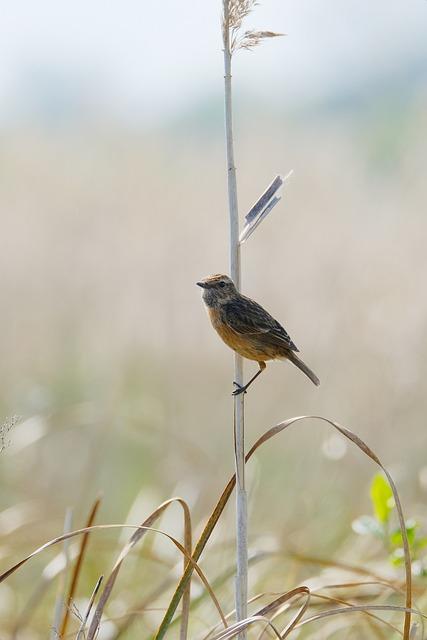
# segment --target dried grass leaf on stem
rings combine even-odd
[[[83,535],[81,541],[76,563],[73,571],[65,608],[61,626],[59,633],[59,638],[63,638],[66,634],[69,618],[70,607],[74,597],[77,587],[89,539],[89,532],[88,534]],[[101,497],[98,497],[93,504],[84,527],[89,527],[93,524],[101,502]]]
[[[177,503],[182,507],[184,516],[184,573],[187,567],[193,567],[191,562],[192,544],[192,535],[191,516],[189,508],[186,502],[181,498],[177,497],[164,502],[142,523],[140,528],[133,533],[129,541],[122,550],[107,581],[99,601],[89,628],[88,636],[88,640],[93,640],[98,629],[104,609],[109,598],[122,564],[125,558],[138,541],[144,536],[146,532],[171,504]],[[183,598],[183,607],[180,636],[181,640],[186,638],[188,626],[190,587],[190,582],[187,583]],[[213,600],[218,604],[212,591]]]
[[[230,275],[237,289],[240,290],[241,280],[238,204],[236,170],[234,159],[233,120],[232,109],[232,55],[239,49],[252,49],[265,38],[279,35],[269,31],[246,31],[242,36],[240,33],[243,21],[258,3],[254,0],[223,0],[223,12],[222,27],[224,51],[224,93],[228,196],[229,210],[229,229]],[[234,449],[237,484],[236,495],[236,582],[235,589],[236,617],[238,621],[247,618],[248,580],[248,531],[247,496],[245,486],[245,450],[244,427],[244,394],[234,397]],[[234,381],[239,386],[243,386],[243,358],[235,352],[234,363]],[[245,640],[246,636],[244,628],[239,640]]]
[[[5,571],[0,576],[0,583],[4,581],[30,560],[52,546],[81,535],[95,531],[118,529],[136,529],[137,541],[148,531],[160,534],[165,537],[173,543],[186,559],[187,567],[191,567],[192,571],[196,571],[208,592],[216,608],[225,628],[228,627],[224,614],[209,582],[203,572],[198,565],[180,542],[166,532],[162,530],[147,526],[141,525],[117,524],[107,524],[103,525],[97,525],[73,531],[69,533],[57,537],[47,542],[38,548],[14,565]],[[102,602],[102,611],[110,594],[120,567],[124,559],[134,545],[128,543],[122,552],[111,573],[107,582],[108,589]],[[96,630],[92,633],[97,633],[98,625],[96,625]],[[88,635],[88,640],[94,636]]]
[[[323,417],[314,416],[300,416],[286,420],[266,431],[255,443],[246,455],[246,463],[261,445],[293,425],[305,420],[319,420],[327,423],[356,445],[359,449],[379,466],[386,475],[394,496],[399,519],[399,525],[402,536],[405,560],[405,606],[394,610],[404,611],[404,629],[403,634],[404,640],[409,640],[412,607],[412,588],[411,561],[408,541],[403,512],[397,489],[391,476],[374,452],[353,432],[333,421]],[[227,503],[236,483],[236,478],[234,474],[230,479],[219,499],[194,549],[193,558],[197,563]],[[179,583],[155,637],[155,640],[163,640],[168,628],[181,599],[187,583],[192,573],[192,566],[187,568]]]
[[[92,593],[87,607],[86,612],[82,620],[76,636],[76,640],[80,640],[85,639],[85,628],[88,620],[96,597],[101,585],[104,576],[101,575],[98,579],[94,589]]]

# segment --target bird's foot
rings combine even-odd
[[[246,386],[242,386],[238,383],[234,381],[233,380],[233,384],[237,387],[236,388],[232,393],[233,396],[235,396],[239,395],[243,393],[247,393],[246,388],[247,388]]]

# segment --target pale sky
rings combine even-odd
[[[58,79],[60,92],[81,83],[111,111],[127,118],[163,119],[185,109],[195,101],[219,93],[222,85],[222,59],[220,33],[220,1],[140,0],[10,0],[2,3],[0,30],[0,115],[25,106],[26,96],[37,89],[40,77],[52,77],[53,85]],[[247,26],[284,32],[287,37],[267,42],[253,53],[241,52],[235,60],[235,81],[237,86],[260,96],[276,90],[280,100],[315,97],[337,86],[347,86],[383,72],[388,73],[412,60],[427,64],[427,0],[264,0],[247,22]]]

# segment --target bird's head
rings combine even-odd
[[[213,306],[224,303],[236,296],[237,292],[236,288],[232,280],[226,275],[220,274],[216,274],[203,279],[196,284],[203,288],[203,300],[207,306]]]

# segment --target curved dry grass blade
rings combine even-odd
[[[157,599],[162,594],[171,586],[175,579],[170,576],[155,588],[156,589],[147,596],[130,607],[130,611],[126,615],[122,617],[122,622],[116,625],[116,629],[110,640],[117,640],[126,632],[136,619],[139,619],[143,612],[153,600]],[[211,583],[212,588],[215,593],[222,585],[235,574],[235,570],[232,566],[225,571]],[[193,610],[210,595],[204,590],[197,596],[192,599],[190,605],[190,610]],[[270,552],[260,552],[253,555],[249,560],[249,566],[257,562],[275,555]],[[170,630],[181,623],[182,613],[174,618],[169,627]],[[200,640],[207,640],[217,629],[221,623],[216,623],[210,630],[207,636],[205,636]],[[225,615],[226,620],[235,615],[235,609]],[[250,599],[249,603],[264,595],[262,594]]]
[[[295,423],[309,419],[316,419],[326,422],[355,444],[385,472],[393,493],[398,513],[405,557],[405,603],[404,640],[409,640],[410,618],[412,598],[411,562],[407,537],[402,508],[396,487],[390,475],[385,469],[379,459],[363,441],[352,432],[333,421],[320,416],[299,416],[282,422],[265,432],[255,443],[246,455],[246,463],[260,446]],[[236,479],[234,474],[226,486],[217,503],[196,545],[193,554],[193,559],[197,562],[206,545],[213,530],[222,513],[235,486]],[[185,588],[192,573],[193,568],[188,566],[178,585],[163,619],[155,636],[155,640],[163,640],[170,623],[181,599]]]
[[[379,611],[388,611],[407,612],[408,610],[406,607],[394,605],[351,605],[351,606],[328,610],[322,612],[304,620],[298,623],[295,628],[299,628],[314,621],[324,618],[345,613],[362,612],[366,612],[374,610]],[[421,612],[411,608],[408,613],[418,615],[423,619],[427,619],[427,615]]]
[[[406,590],[405,605],[404,638],[405,640],[409,640],[411,628],[412,593],[412,578],[411,559],[408,539],[403,511],[399,495],[398,494],[397,489],[391,476],[387,469],[381,464],[381,467],[386,476],[392,490],[398,516],[400,531],[401,531],[404,554]]]
[[[327,596],[320,594],[312,593],[312,597],[322,600],[337,604],[343,604],[347,607],[358,606],[343,599],[337,598],[331,596]],[[403,637],[403,633],[395,626],[372,613],[368,611],[363,612],[369,617],[383,624],[389,628],[394,632]]]
[[[277,594],[259,593],[252,597],[248,601],[248,605],[254,602],[267,595],[279,595],[280,598],[285,594]],[[219,625],[219,622],[212,627],[210,629],[206,635],[200,638],[200,640],[210,640],[212,635],[216,632]],[[233,609],[225,615],[226,621],[235,616],[236,611],[237,610]],[[234,570],[229,573],[230,578],[235,572]],[[170,628],[172,628],[175,620],[171,623]],[[256,615],[258,614],[253,614]]]
[[[235,475],[233,475],[220,497],[193,551],[192,558],[196,563],[202,553],[207,542],[226,505],[231,494],[235,486]],[[193,570],[193,566],[188,566],[180,580],[163,619],[155,636],[155,640],[162,640],[164,637],[170,624],[192,574]]]
[[[370,585],[381,586],[390,589],[398,593],[403,593],[403,591],[392,584],[387,582],[374,580],[375,581],[369,581],[346,583],[341,583],[324,585],[317,590],[310,591],[311,598],[315,598],[339,604],[343,604],[351,607],[355,605],[343,599],[328,596],[315,592],[324,589],[329,589],[352,588],[360,586],[372,586]],[[366,615],[376,621],[381,623],[386,626],[394,632],[403,637],[403,633],[395,626],[372,613],[365,611]],[[267,609],[282,600],[283,596],[282,595],[262,610],[256,613],[259,614],[263,612],[265,614]],[[261,597],[265,597],[268,593],[261,593],[250,600],[253,601]],[[277,611],[271,619],[273,621],[276,616],[280,615],[281,611]],[[420,610],[414,607],[414,611],[418,612],[419,615],[422,615]],[[424,621],[423,618],[421,618],[422,625]],[[289,592],[283,595],[287,595],[292,592]]]
[[[304,585],[291,590],[280,596],[257,612],[255,615],[264,617],[275,611],[288,601],[294,597],[304,595],[306,596],[305,600],[295,615],[288,624],[285,629],[281,632],[280,637],[283,639],[287,637],[307,610],[310,600],[310,589]],[[265,630],[261,633],[260,640],[264,634]]]
[[[284,594],[280,594],[277,598],[265,607],[254,614],[257,615],[266,615],[275,609],[274,614],[270,619],[272,621],[284,611],[280,606],[299,592],[309,591],[311,598],[315,598],[349,606],[355,606],[345,600],[327,596],[316,593],[316,590],[311,591],[306,587],[300,587]],[[343,583],[324,585],[317,590],[335,588],[353,588],[358,586],[377,585],[391,589],[399,594],[403,592],[391,584],[379,581],[362,581],[364,582]],[[365,612],[368,616],[381,623],[389,627],[392,631],[397,633],[402,636],[404,635],[398,628],[372,613]],[[260,598],[270,595],[277,595],[273,593],[266,592],[257,594],[248,602],[253,602]],[[289,632],[287,626],[281,633]],[[259,640],[264,636],[264,630],[259,637]],[[207,636],[202,639],[207,640],[211,633]],[[227,614],[227,618],[232,614]],[[291,603],[290,608],[294,606]]]
[[[184,592],[181,616],[180,636],[180,640],[187,640],[190,607],[191,587],[191,579],[188,583]],[[192,528],[190,511],[187,504],[183,501],[182,505],[184,514],[184,547],[189,557],[192,553]],[[187,566],[191,566],[184,556],[183,560],[184,564],[183,569],[185,574]]]
[[[185,549],[186,555],[184,555],[184,574],[186,567],[186,556],[191,558],[191,515],[187,503],[182,499],[178,497],[166,501],[159,506],[141,525],[141,529],[134,532],[128,543],[122,550],[107,581],[97,606],[88,631],[88,640],[93,640],[99,626],[103,611],[110,596],[111,592],[124,559],[135,545],[145,534],[146,528],[151,526],[171,504],[177,503],[181,505],[184,513],[185,535],[185,544],[189,549]],[[184,593],[188,594],[184,601],[185,609],[181,629],[185,634],[188,626],[189,596],[189,590],[190,582],[189,580]],[[189,562],[188,566],[191,566]]]
[[[310,592],[307,588],[306,594],[306,598],[295,615],[288,624],[281,632],[281,638],[285,639],[291,632],[296,626],[306,611],[309,605],[311,596]]]
[[[328,589],[334,589],[351,588],[363,586],[380,586],[393,591],[396,593],[404,595],[404,591],[400,588],[389,582],[381,580],[373,580],[369,581],[331,584],[322,586],[319,590]],[[345,600],[334,597],[330,597],[320,593],[312,592],[312,596],[315,598],[332,601],[338,603],[344,604],[348,606],[353,604]],[[372,613],[366,612],[368,616],[373,618],[388,627],[396,633],[403,637],[403,633],[395,626]],[[414,609],[419,610],[416,606]]]
[[[324,585],[318,589],[340,588],[370,585],[378,585],[390,588],[399,593],[402,591],[388,584],[376,581],[370,581],[368,582],[344,583],[333,585]],[[311,598],[316,598],[322,600],[326,600],[338,604],[343,604],[347,606],[356,606],[345,600],[316,593],[316,590],[311,590],[310,593]],[[398,633],[401,637],[404,634],[396,627],[372,613],[366,612],[366,615],[383,624],[389,627],[392,631]],[[265,613],[267,609],[279,604],[290,598],[283,598],[293,592],[288,592],[287,594],[283,594],[269,605],[256,614],[260,614],[262,610]],[[271,618],[272,621],[284,611],[278,610]],[[261,597],[265,597],[268,593],[261,593],[254,597],[252,601]],[[282,634],[288,629],[286,627],[282,633]],[[290,605],[291,608],[294,605]]]
[[[364,581],[360,582],[346,583],[330,584],[322,586],[321,589],[332,589],[349,588],[368,585],[375,585],[382,586],[391,590],[396,593],[403,594],[405,593],[403,589],[387,581],[383,580],[374,580],[372,581]],[[421,617],[422,637],[424,637],[424,618]],[[418,606],[414,605],[412,608],[420,615],[422,613]],[[399,630],[394,627],[393,626],[393,630],[396,631],[401,635],[404,635]],[[326,597],[319,595],[315,597]],[[313,597],[316,593],[312,592]]]
[[[235,567],[229,568],[213,581],[211,585],[215,593],[218,588],[222,587],[227,580],[235,575]],[[249,566],[264,559],[271,557],[272,553],[270,552],[262,552],[253,555],[249,559]],[[206,599],[206,590],[192,600],[191,605],[192,610],[199,605],[202,601]],[[209,640],[212,634],[218,631],[218,626],[222,623],[217,623],[210,628],[206,635],[199,639],[202,640]],[[248,605],[269,594],[262,593],[251,597],[248,601]],[[169,631],[177,624],[180,622],[180,617],[178,616],[174,618],[169,627]],[[233,609],[225,615],[225,619],[228,620],[235,616],[236,610]],[[283,595],[276,593],[272,595]]]
[[[256,612],[255,615],[260,616],[266,616],[273,612],[275,612],[277,608],[294,597],[298,595],[305,594],[310,595],[310,590],[305,586],[301,586],[284,593],[268,604]],[[262,597],[262,593],[256,597]]]
[[[82,535],[77,560],[73,572],[68,594],[66,601],[66,605],[59,633],[59,638],[65,637],[69,618],[70,606],[74,598],[86,550],[89,537],[89,533]],[[93,504],[84,527],[89,527],[93,524],[101,502],[101,497],[98,497]]]
[[[139,525],[119,524],[108,524],[104,525],[94,525],[88,528],[79,529],[57,537],[44,544],[20,561],[1,574],[0,575],[0,583],[5,580],[31,559],[48,548],[63,541],[92,531],[116,529],[121,528],[127,528],[145,532],[149,531],[160,534],[170,540],[186,558],[192,570],[195,570],[202,581],[210,596],[219,614],[225,628],[228,626],[224,615],[217,599],[205,575],[191,555],[188,555],[181,543],[164,531],[151,527]],[[124,556],[122,551],[121,556]]]
[[[319,416],[302,416],[285,421],[277,425],[268,431],[259,439],[248,453],[248,457],[263,443],[298,421],[309,419],[317,419],[323,421],[332,426],[341,434],[352,442],[379,466],[385,474],[391,488],[395,502],[398,515],[400,530],[402,537],[405,562],[405,574],[406,586],[404,628],[404,640],[409,640],[412,598],[412,585],[411,562],[408,540],[403,512],[399,496],[394,482],[390,474],[373,451],[358,436],[348,429],[329,419]]]
[[[80,640],[85,637],[84,633],[87,622],[92,609],[94,601],[101,585],[104,576],[101,575],[98,580],[92,593],[85,615],[83,618],[76,637],[76,640]]]
[[[211,640],[228,640],[236,636],[240,633],[245,630],[250,626],[256,623],[263,622],[267,628],[271,628],[274,633],[279,640],[282,640],[279,632],[275,626],[271,622],[268,618],[263,617],[254,615],[249,617],[244,620],[235,623],[229,627],[225,630],[214,636],[212,636]]]

